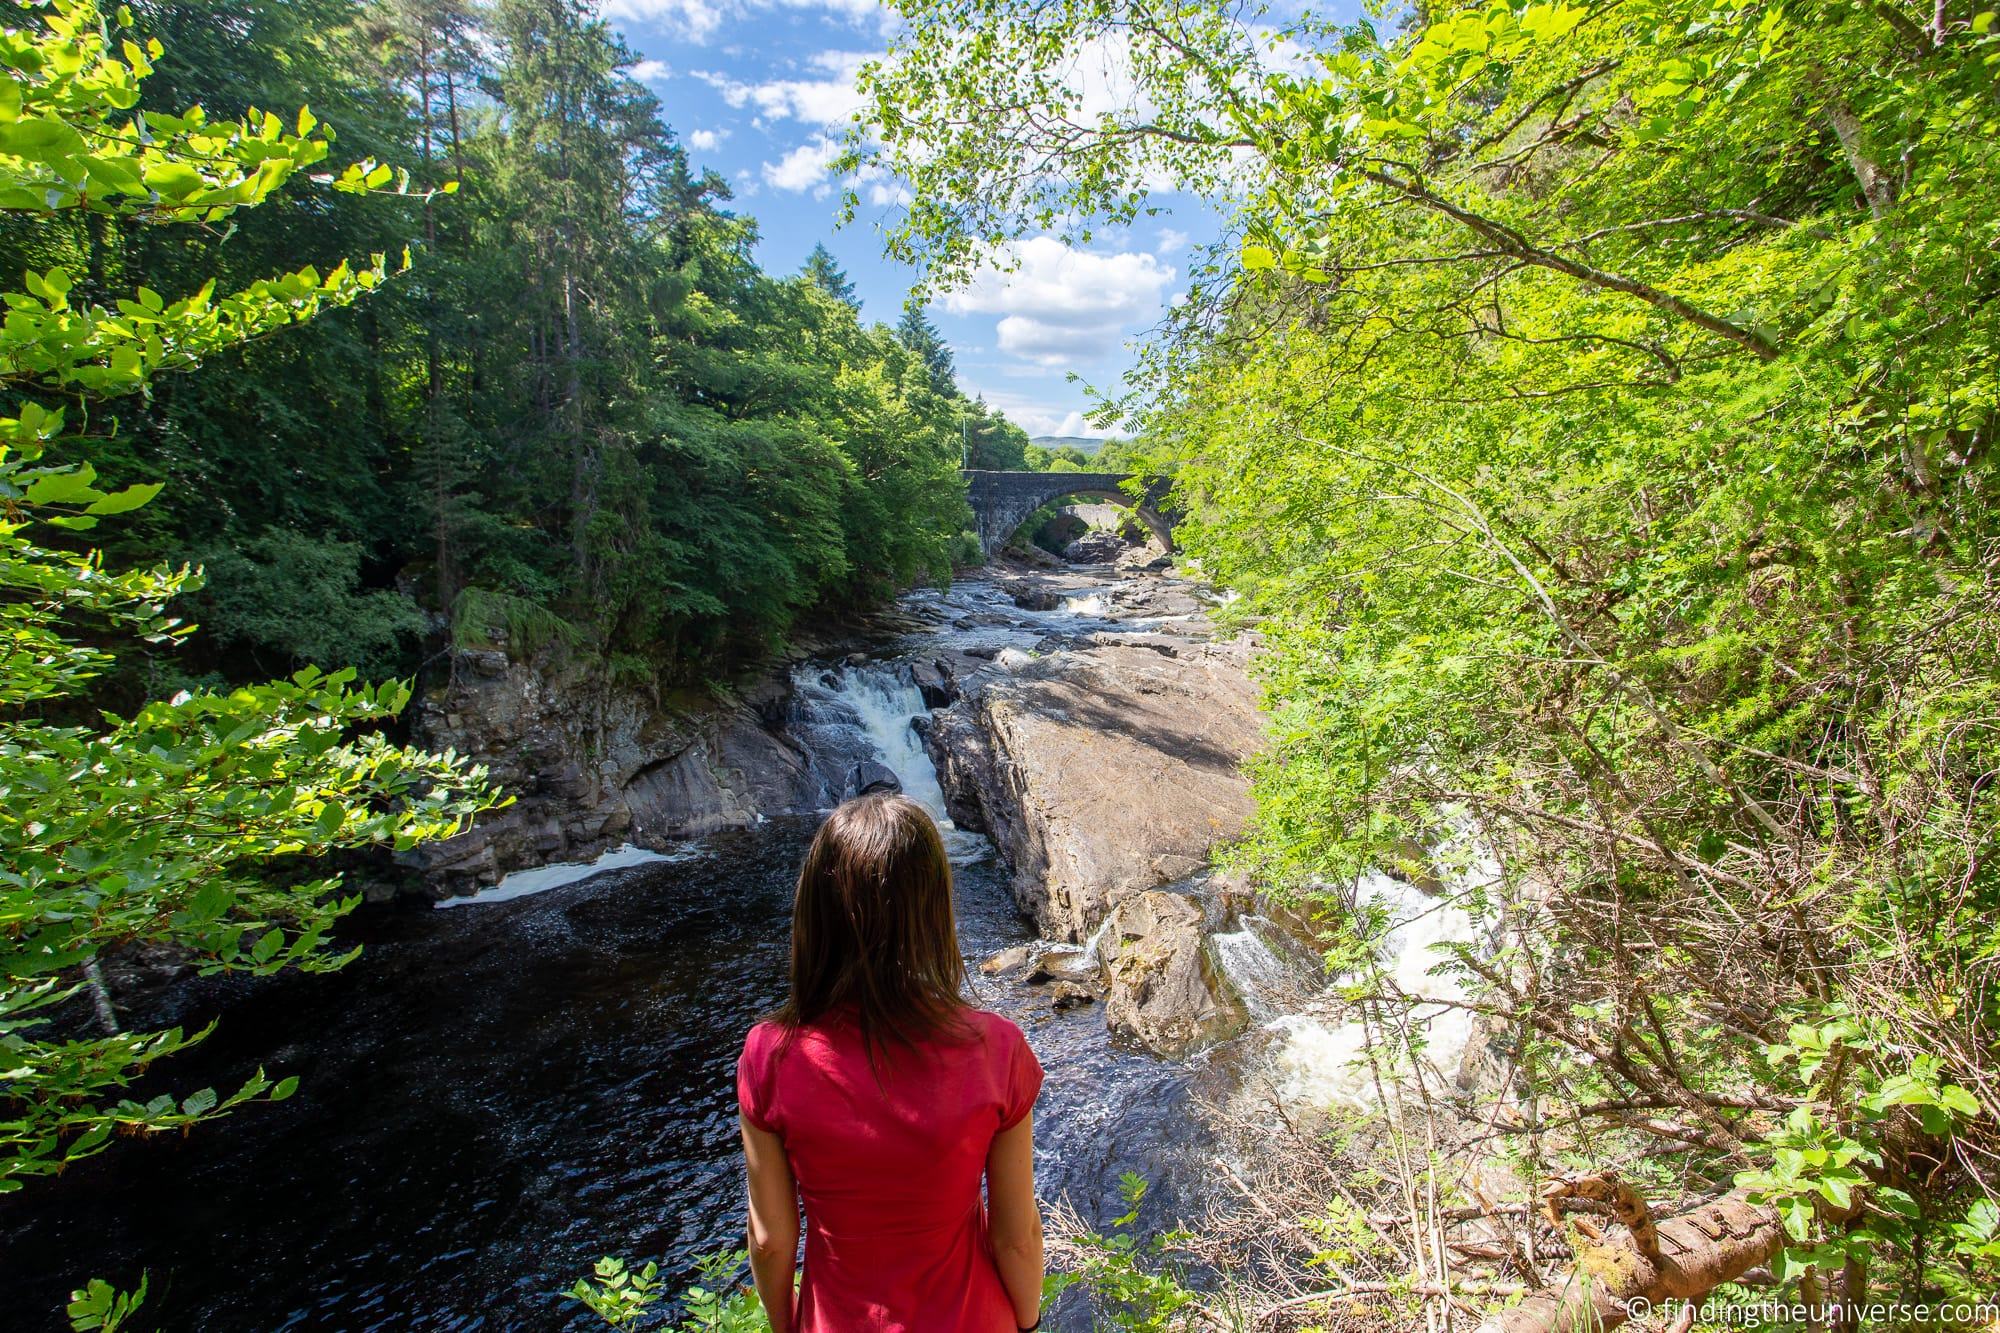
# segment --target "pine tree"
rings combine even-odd
[[[923,361],[929,372],[934,389],[946,397],[960,397],[956,381],[953,354],[924,308],[915,304],[908,304],[896,328],[896,335],[903,345]]]
[[[816,244],[802,269],[803,274],[809,277],[829,295],[858,311],[860,303],[853,283],[839,266],[830,251],[822,244]]]
[[[422,216],[426,268],[416,285],[420,292],[424,366],[421,415],[415,423],[411,460],[428,481],[434,603],[448,615],[460,587],[457,531],[463,502],[459,492],[470,474],[471,431],[446,396],[453,342],[476,359],[470,325],[449,304],[467,248],[462,225],[453,236],[441,237],[438,203],[426,196]],[[465,175],[465,118],[461,113],[461,91],[475,87],[484,67],[479,19],[468,0],[381,0],[362,33],[374,43],[384,70],[410,101],[417,132],[418,181],[433,190]]]
[[[569,540],[579,593],[593,581],[589,531],[598,510],[608,437],[598,417],[601,404],[614,395],[609,380],[618,359],[616,308],[629,299],[637,267],[628,251],[630,217],[645,194],[638,169],[654,169],[671,150],[670,135],[657,118],[657,103],[637,93],[620,71],[632,62],[629,51],[590,6],[573,0],[503,0],[493,8],[491,26],[505,54],[499,87],[506,112],[505,167],[511,192],[524,203],[514,230],[528,277],[523,302],[534,352],[533,409],[543,430],[567,461]]]

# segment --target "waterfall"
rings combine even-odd
[[[1261,930],[1276,928],[1263,917],[1245,917],[1237,931],[1212,934],[1210,940],[1217,965],[1243,1001],[1253,1020],[1268,1021],[1299,1000],[1302,990],[1297,969],[1272,949]]]
[[[1110,924],[1109,913],[1092,932],[1085,942],[1080,959],[1081,966],[1094,970],[1099,966],[1101,959],[1101,944]]]
[[[916,726],[918,718],[928,718],[930,712],[906,665],[886,661],[836,667],[805,665],[794,670],[791,732],[806,744],[831,804],[841,798],[847,770],[855,763],[872,759],[896,772],[905,794],[925,807],[937,822],[955,864],[983,858],[991,850],[984,837],[957,829],[950,818],[939,778]]]
[[[1063,611],[1076,615],[1101,618],[1107,614],[1107,605],[1103,594],[1094,593],[1084,596],[1074,596],[1065,599],[1060,606]]]

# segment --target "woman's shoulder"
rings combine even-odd
[[[769,1059],[785,1045],[788,1031],[784,1025],[772,1019],[765,1019],[755,1023],[745,1036],[741,1058],[748,1062],[761,1062]]]
[[[1000,1111],[999,1130],[1011,1129],[1030,1111],[1039,1094],[1045,1076],[1040,1061],[1022,1029],[1007,1017],[987,1011],[973,1010],[968,1013],[983,1035],[984,1061],[992,1092],[998,1098]]]

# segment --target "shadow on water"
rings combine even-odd
[[[61,1329],[65,1293],[94,1274],[128,1286],[150,1272],[148,1311],[162,1329],[224,1333],[286,1329],[431,1330],[591,1328],[591,1321],[555,1295],[602,1253],[661,1258],[678,1277],[697,1254],[739,1244],[742,1211],[733,1096],[733,1064],[747,1026],[781,996],[791,880],[813,821],[787,820],[710,839],[705,857],[615,870],[530,897],[450,911],[379,910],[350,923],[365,954],[341,974],[195,983],[176,997],[192,1024],[220,1014],[223,1024],[203,1047],[170,1063],[173,1088],[230,1087],[260,1064],[302,1080],[290,1102],[249,1108],[182,1138],[126,1143],[0,1203],[0,1327]],[[981,981],[980,1001],[1020,1021],[1050,1073],[1037,1118],[1044,1196],[1068,1195],[1086,1216],[1114,1215],[1118,1174],[1135,1168],[1155,1181],[1149,1210],[1166,1218],[1193,1182],[1185,1068],[1124,1052],[1109,1043],[1098,1007],[1053,1014],[1031,990]],[[961,934],[972,959],[1029,937],[992,862],[959,867]]]

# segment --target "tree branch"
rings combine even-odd
[[[1516,230],[1435,194],[1418,181],[1403,179],[1380,168],[1361,168],[1363,177],[1423,206],[1449,216],[1522,262],[1565,274],[1589,285],[1630,295],[1718,335],[1767,361],[1777,358],[1778,350],[1764,335],[1736,325],[1671,294],[1631,278],[1601,270],[1536,246]]]

